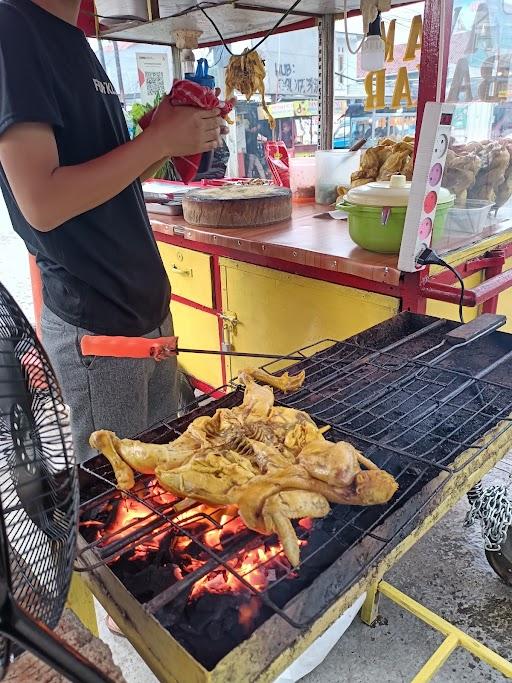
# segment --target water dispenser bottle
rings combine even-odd
[[[185,74],[185,79],[192,81],[200,85],[213,90],[215,89],[215,80],[213,76],[208,73],[208,63],[206,59],[203,58],[198,60],[197,66],[195,74]],[[208,173],[212,166],[214,155],[214,151],[213,150],[203,153],[198,169],[198,174]]]

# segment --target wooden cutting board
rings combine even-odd
[[[268,225],[289,219],[292,212],[292,198],[291,191],[286,188],[267,186],[250,185],[248,186],[230,186],[200,189],[189,192],[183,198],[183,214],[186,221],[194,226],[217,227],[250,227]]]

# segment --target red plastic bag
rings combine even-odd
[[[284,142],[280,141],[267,141],[265,144],[265,156],[273,177],[276,184],[280,186],[290,188],[289,160],[288,151]]]
[[[232,104],[228,103],[220,102],[214,91],[198,84],[192,81],[184,80],[175,82],[167,99],[172,106],[190,106],[208,110],[219,108],[221,112],[221,117],[226,118],[232,109]],[[173,162],[183,182],[187,184],[195,178],[201,160],[202,154],[198,154],[186,157],[179,157],[173,158]],[[139,121],[139,125],[143,131],[150,125],[155,109],[150,110]]]

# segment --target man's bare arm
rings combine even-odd
[[[218,112],[207,112],[183,107],[174,109],[168,105],[159,107],[149,128],[133,140],[96,159],[74,166],[60,166],[55,138],[52,128],[47,124],[25,123],[12,125],[0,138],[0,160],[16,200],[27,221],[37,230],[48,232],[70,219],[104,203],[118,194],[164,156],[184,156],[213,149],[219,145],[221,122],[218,117]]]

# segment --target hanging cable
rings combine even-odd
[[[465,290],[465,285],[463,279],[457,270],[439,256],[437,254],[432,248],[426,248],[420,255],[417,260],[418,264],[423,265],[439,265],[446,268],[451,271],[460,284],[459,311],[459,318],[461,323],[464,324],[464,318],[463,305]]]
[[[233,53],[226,40],[222,34],[216,23],[205,10],[205,8],[211,9],[216,7],[234,4],[233,0],[229,0],[226,2],[200,2],[172,15],[173,18],[180,17],[195,11],[199,10],[209,22],[217,34],[222,44],[231,56],[242,56]],[[281,25],[285,20],[296,8],[303,0],[296,0],[283,14],[280,18],[265,34],[255,45],[247,50],[246,54],[249,54],[257,50]],[[94,16],[97,20],[104,18],[113,18],[85,11],[85,14]],[[127,15],[125,16],[119,16],[118,18],[125,21],[134,20],[135,18]]]
[[[348,0],[344,0],[344,19],[345,37],[347,48],[351,54],[356,55],[359,53],[362,48],[363,44],[365,40],[365,36],[364,35],[358,47],[354,50],[350,44],[348,30]]]
[[[245,52],[245,55],[250,54],[258,49],[279,27],[284,21],[296,8],[303,0],[295,0],[292,6],[285,12],[271,29],[252,47]],[[201,5],[196,6],[202,13],[212,26],[219,37],[224,47],[232,57],[239,57],[243,55],[234,53],[230,48],[214,20],[211,18]]]

